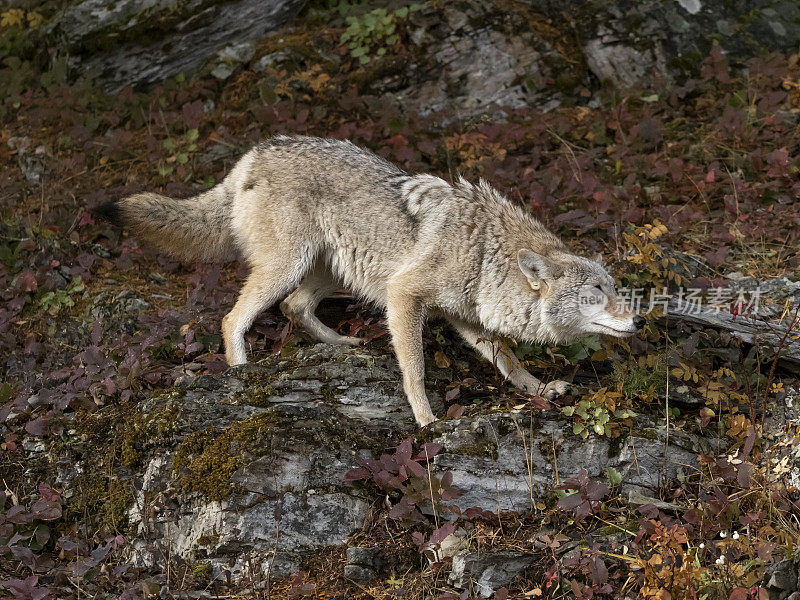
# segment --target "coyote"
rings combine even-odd
[[[426,316],[444,316],[457,332],[519,389],[551,399],[569,391],[569,383],[556,380],[545,384],[529,373],[498,335],[532,342],[562,342],[593,333],[631,337],[646,321],[619,302],[612,279],[599,262],[573,254],[550,230],[481,180],[476,186],[460,178],[454,185],[429,174],[411,175],[378,156],[347,141],[309,137],[277,136],[264,141],[244,155],[221,183],[191,199],[177,200],[151,193],[139,194],[99,207],[100,215],[129,229],[136,236],[182,259],[211,261],[243,257],[252,269],[235,305],[222,321],[226,357],[230,366],[247,362],[244,335],[261,312],[280,300],[283,313],[302,324],[315,339],[332,344],[360,344],[359,338],[341,336],[314,316],[318,302],[340,287],[347,287],[363,299],[385,309],[392,342],[402,373],[403,386],[417,423],[422,427],[435,420],[425,393],[422,329]]]

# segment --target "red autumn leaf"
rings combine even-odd
[[[413,456],[414,460],[421,460],[433,458],[441,449],[442,445],[438,443],[427,443],[423,445],[422,450],[414,457]]]
[[[464,414],[465,407],[459,404],[452,404],[448,409],[446,416],[454,419],[458,419]],[[454,388],[457,390],[460,388]]]
[[[368,470],[360,467],[351,469],[346,473],[344,477],[344,481],[349,482],[361,480],[369,478],[370,474]]]
[[[18,278],[18,285],[21,290],[26,292],[30,292],[34,291],[38,288],[38,284],[35,277],[34,273],[30,271],[23,271]]]
[[[46,425],[46,421],[44,417],[40,416],[30,421],[25,425],[25,429],[29,434],[40,437],[45,435]]]

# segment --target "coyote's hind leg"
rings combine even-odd
[[[222,328],[227,362],[230,366],[246,363],[247,359],[244,336],[260,313],[270,307],[296,285],[307,267],[301,254],[292,258],[275,253],[269,257],[262,257],[248,277],[233,308],[222,320]]]
[[[360,345],[363,341],[357,337],[343,336],[321,322],[314,313],[321,300],[329,295],[338,288],[324,265],[317,265],[303,280],[295,291],[286,298],[280,305],[281,310],[286,317],[298,321],[313,337],[322,342],[331,344],[352,345]]]

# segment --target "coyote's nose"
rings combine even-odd
[[[646,319],[640,315],[638,315],[633,318],[633,324],[636,328],[637,330],[641,330],[644,326],[646,323]]]

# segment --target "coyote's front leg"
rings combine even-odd
[[[419,297],[413,295],[401,284],[389,284],[387,291],[387,322],[395,352],[402,372],[404,389],[416,420],[420,426],[424,426],[436,420],[426,396],[424,384],[424,359],[422,337],[422,329],[424,317],[424,308]]]
[[[480,327],[452,317],[448,319],[459,334],[471,345],[477,349],[484,358],[496,365],[504,377],[519,389],[525,392],[539,395],[547,399],[551,400],[568,393],[571,389],[571,385],[567,382],[555,380],[545,384],[527,371],[513,352],[504,342],[491,340],[491,335]]]

